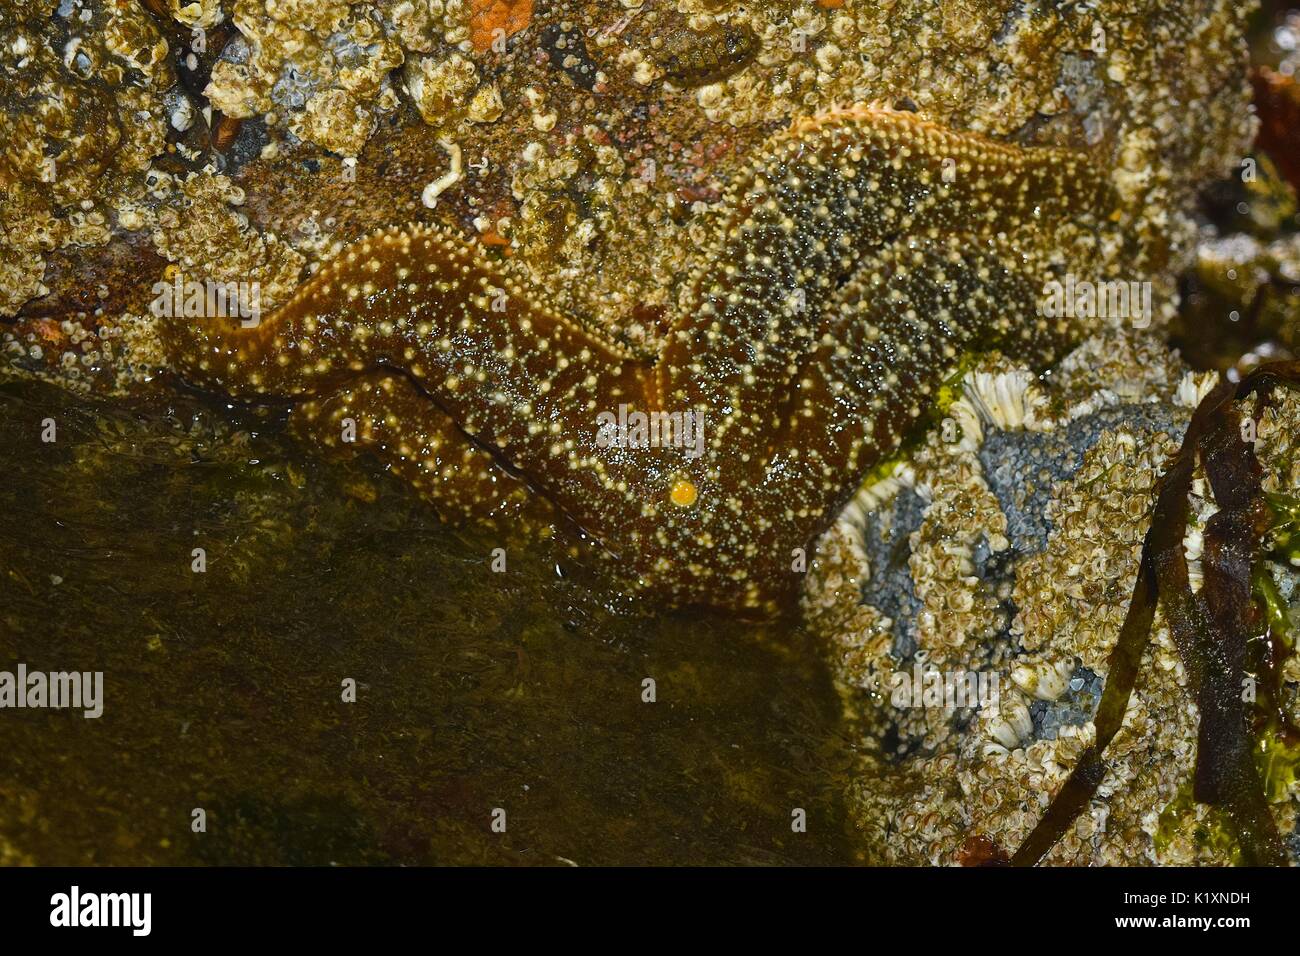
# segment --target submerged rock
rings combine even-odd
[[[1216,377],[1182,370],[1157,342],[1110,336],[1085,343],[1044,382],[994,358],[966,374],[947,420],[959,427],[937,430],[891,475],[863,492],[827,537],[804,605],[824,639],[848,713],[860,728],[864,757],[852,798],[867,857],[877,862],[958,863],[973,833],[1009,854],[1021,844],[1096,733],[1092,722],[1132,592],[1156,484],[1180,443],[1192,410]],[[1208,808],[1183,800],[1196,754],[1198,717],[1182,664],[1160,612],[1122,728],[1106,752],[1109,769],[1096,798],[1046,860],[1055,864],[1224,863],[1232,860],[1232,841],[1197,841],[1192,835],[1207,828]],[[1300,397],[1282,390],[1255,424],[1267,492],[1294,492],[1297,484]],[[891,694],[920,661],[937,684],[975,674],[998,690],[996,702]],[[1194,588],[1199,588],[1199,530],[1217,507],[1204,476],[1197,471],[1186,547]],[[1283,835],[1292,832],[1300,791],[1290,779],[1272,792],[1272,808]],[[1288,601],[1296,601],[1300,571],[1277,552],[1262,565]],[[1286,681],[1282,692],[1288,714],[1300,714],[1296,683]],[[1291,647],[1281,673],[1296,674],[1300,661]]]

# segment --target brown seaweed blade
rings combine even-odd
[[[1254,101],[1261,120],[1256,146],[1269,155],[1292,186],[1300,190],[1300,88],[1293,79],[1262,66],[1252,69],[1250,76],[1255,95]]]
[[[1110,670],[1095,721],[1097,737],[1012,860],[1013,865],[1036,865],[1062,836],[1095,793],[1107,770],[1102,756],[1121,725],[1150,635],[1157,602],[1162,603],[1201,713],[1195,781],[1195,799],[1224,808],[1236,828],[1246,863],[1283,864],[1286,857],[1251,757],[1247,715],[1241,693],[1251,612],[1250,571],[1259,554],[1267,519],[1256,459],[1243,440],[1232,403],[1253,393],[1269,391],[1278,384],[1300,388],[1300,362],[1263,365],[1236,386],[1224,380],[1195,411],[1180,450],[1162,478],[1129,609],[1110,660]],[[1188,519],[1188,496],[1199,450],[1221,509],[1206,532],[1205,587],[1200,595],[1192,593],[1182,543]]]
[[[1203,569],[1205,582],[1202,591],[1214,629],[1192,634],[1174,634],[1180,648],[1196,641],[1196,651],[1206,664],[1197,694],[1200,720],[1194,790],[1196,800],[1227,810],[1237,832],[1246,864],[1285,865],[1286,854],[1261,786],[1251,750],[1250,717],[1243,695],[1247,646],[1254,611],[1251,574],[1271,518],[1264,500],[1259,463],[1241,436],[1240,419],[1235,409],[1227,409],[1203,444],[1202,457],[1220,509],[1209,521],[1204,537]]]

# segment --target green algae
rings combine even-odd
[[[868,489],[874,485],[893,476],[898,467],[910,461],[918,448],[924,443],[926,436],[945,421],[951,408],[964,394],[963,380],[969,372],[997,354],[984,351],[971,351],[961,356],[955,370],[940,382],[935,390],[933,400],[904,438],[894,453],[884,458],[870,469],[858,487]],[[960,441],[963,435],[959,424],[955,423],[957,431],[949,437],[955,442]]]
[[[1270,803],[1281,803],[1289,800],[1294,790],[1300,765],[1300,746],[1287,742],[1275,729],[1264,733],[1258,741],[1255,753],[1256,763],[1259,769],[1266,799]]]
[[[1267,493],[1265,498],[1274,518],[1267,542],[1270,549],[1278,558],[1290,562],[1300,562],[1300,499],[1294,496],[1277,493]]]
[[[1243,864],[1243,854],[1236,836],[1236,828],[1227,812],[1220,808],[1207,805],[1198,805],[1193,796],[1192,783],[1189,781],[1183,784],[1175,798],[1161,811],[1154,840],[1157,856],[1163,856],[1177,838],[1186,838],[1211,858],[1229,865],[1237,866]],[[1203,807],[1205,819],[1197,819],[1197,806]]]
[[[1252,583],[1255,599],[1263,611],[1263,629],[1259,635],[1260,645],[1270,649],[1270,659],[1263,662],[1266,680],[1256,695],[1256,743],[1254,752],[1263,785],[1266,800],[1272,804],[1287,801],[1294,791],[1300,771],[1300,736],[1284,713],[1278,699],[1277,676],[1269,672],[1271,663],[1287,655],[1294,647],[1295,638],[1288,607],[1267,567],[1262,562],[1253,569]]]
[[[844,863],[852,859],[843,803],[854,759],[834,691],[806,634],[787,623],[760,624],[632,607],[577,565],[557,572],[554,547],[450,528],[370,461],[324,462],[286,438],[281,411],[219,406],[182,396],[157,405],[99,404],[29,381],[0,385],[0,669],[103,670],[104,716],[90,721],[66,711],[0,710],[5,773],[0,783],[0,862],[58,864],[616,864]],[[507,573],[491,572],[491,551],[507,549]],[[38,440],[44,419],[57,421],[57,442]],[[807,810],[808,832],[791,831],[793,809]],[[506,810],[506,832],[490,829],[495,808]],[[356,703],[342,701],[346,679],[356,681]],[[196,547],[206,554],[206,571],[192,571]],[[655,680],[655,703],[644,702],[646,678]],[[206,815],[206,832],[192,828],[196,808]]]

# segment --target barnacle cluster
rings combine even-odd
[[[5,102],[5,135],[0,138],[0,317],[13,316],[23,304],[50,291],[43,281],[47,254],[66,247],[97,247],[106,244],[114,233],[122,206],[143,191],[142,174],[164,146],[167,112],[162,94],[175,82],[166,43],[145,11],[135,4],[105,4],[66,0],[50,11],[17,2],[0,3],[0,82]]]
[[[245,199],[243,191],[223,175],[191,174],[181,181],[156,213],[151,239],[160,256],[175,264],[183,274],[203,276],[238,276],[259,283],[261,306],[268,309],[287,299],[298,284],[304,257],[274,235],[261,235],[249,228],[248,220],[238,209]]]
[[[399,218],[427,216],[426,191],[438,182],[437,215],[516,259],[557,305],[636,340],[652,340],[691,250],[704,243],[721,196],[776,125],[854,102],[917,111],[924,119],[1020,144],[1056,144],[1080,150],[1108,170],[1118,197],[1118,236],[1098,250],[1106,272],[1153,281],[1156,321],[1174,311],[1172,276],[1190,249],[1190,195],[1206,178],[1236,166],[1252,124],[1239,74],[1243,11],[1222,0],[1203,4],[1109,0],[1087,7],[1041,9],[1004,0],[858,2],[693,0],[610,4],[571,0],[541,6],[528,0],[152,0],[142,3],[65,0],[51,18],[9,0],[1,5],[15,73],[62,93],[47,109],[26,98],[17,113],[32,129],[10,140],[24,152],[3,202],[7,315],[42,299],[95,330],[147,314],[147,290],[171,261],[164,255],[104,277],[109,294],[93,305],[75,298],[75,260],[50,255],[70,243],[124,240],[140,249],[191,177],[229,177],[249,198],[236,242],[288,242],[313,269],[342,243]],[[48,190],[31,164],[69,151],[67,139],[86,154],[75,163],[58,161]],[[56,376],[60,361],[48,348],[24,367]],[[240,266],[214,245],[193,259],[225,268]],[[34,344],[40,332],[21,324],[11,336],[18,346]],[[448,179],[447,155],[459,149],[461,173]],[[253,280],[254,275],[191,275],[197,280]],[[1169,72],[1167,64],[1188,58],[1196,67]],[[81,44],[64,66],[70,37]],[[298,223],[334,223],[299,233]]]
[[[1121,624],[1128,609],[1156,483],[1175,453],[1191,412],[1214,377],[1182,370],[1160,343],[1109,334],[1081,345],[1044,387],[1032,376],[1015,378],[998,358],[964,376],[961,396],[948,411],[955,421],[979,417],[979,436],[934,433],[884,490],[863,489],[866,511],[851,509],[823,542],[821,561],[804,606],[822,632],[847,705],[864,738],[864,768],[855,789],[857,823],[880,862],[964,863],[977,843],[1010,855],[1024,840],[1095,735],[1093,721]],[[1188,799],[1199,722],[1184,667],[1160,614],[1121,730],[1107,749],[1108,771],[1097,796],[1046,858],[1051,863],[1098,864],[1229,862],[1234,857],[1206,807]],[[1000,690],[996,703],[921,707],[891,699],[890,680],[918,665],[932,670],[988,674]],[[1259,417],[1257,448],[1269,491],[1295,490],[1300,399],[1285,392]],[[965,515],[954,513],[934,491],[967,469],[996,501],[982,515],[987,540],[972,548]],[[951,609],[978,607],[981,599],[1000,613],[967,617],[961,643],[929,625],[930,604],[943,599]],[[1193,486],[1193,519],[1185,547],[1192,565],[1199,554],[1198,529],[1216,506],[1200,472]],[[1292,830],[1299,793],[1291,781],[1274,788],[1272,810],[1284,835]],[[1298,598],[1296,569],[1274,558],[1266,564],[1287,604]],[[1283,667],[1286,707],[1295,715],[1297,663],[1293,651]],[[1042,390],[1034,419],[1025,425],[1021,390]],[[906,574],[888,571],[888,562],[911,548]],[[950,542],[957,558],[930,545],[937,533]]]

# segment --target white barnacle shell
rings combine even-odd
[[[1021,747],[1030,737],[1033,731],[1032,719],[1024,700],[1020,695],[1012,693],[1003,697],[999,714],[989,721],[989,731],[992,738],[1009,750]]]
[[[973,372],[967,375],[963,382],[964,393],[984,424],[1003,430],[1024,429],[1034,430],[1039,423],[1036,412],[1048,402],[1033,373],[1023,368],[1008,372]]]
[[[1044,661],[1034,665],[1022,664],[1013,669],[1011,673],[1011,680],[1020,690],[1041,700],[1054,701],[1064,693],[1074,669],[1074,663],[1070,660],[1065,660],[1052,664]]]
[[[1201,402],[1219,383],[1219,372],[1211,370],[1203,372],[1189,372],[1185,373],[1178,385],[1174,398],[1174,404],[1191,409],[1197,408]]]

